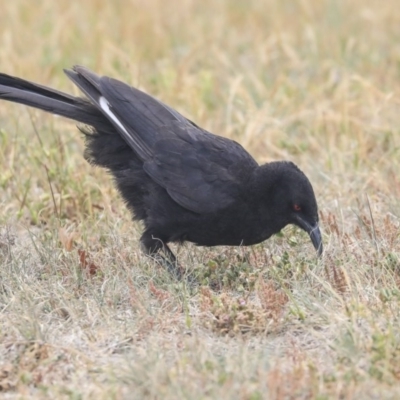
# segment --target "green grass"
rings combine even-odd
[[[394,1],[246,1],[230,0],[210,1],[89,1],[16,0],[4,3],[0,17],[0,71],[78,94],[61,70],[77,63],[133,84],[163,100],[206,129],[237,140],[261,162],[283,159],[293,160],[312,181],[319,204],[326,253],[318,262],[307,234],[290,227],[264,243],[250,248],[197,248],[191,245],[175,247],[182,265],[201,283],[196,288],[175,281],[160,267],[139,252],[140,225],[132,222],[108,175],[84,162],[82,137],[71,122],[20,106],[0,101],[0,397],[12,399],[144,399],[397,399],[400,395],[400,146],[399,101],[400,60],[398,3]]]

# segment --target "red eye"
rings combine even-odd
[[[301,207],[297,204],[294,204],[293,207],[294,210],[298,212],[301,211]]]

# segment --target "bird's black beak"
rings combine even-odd
[[[322,238],[320,230],[318,224],[315,225],[315,226],[310,229],[312,230],[308,232],[310,236],[312,242],[316,250],[317,250],[318,256],[321,256],[323,252],[323,249]]]
[[[322,238],[318,223],[317,222],[314,226],[310,224],[302,218],[298,216],[296,219],[296,223],[297,225],[308,233],[315,248],[317,250],[318,256],[322,256],[323,250]]]

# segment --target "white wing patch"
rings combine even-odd
[[[104,96],[101,96],[99,99],[99,104],[101,108],[112,120],[126,135],[130,136],[128,132],[120,121],[116,116],[111,110],[109,106],[109,104],[107,100]]]
[[[107,100],[104,96],[100,96],[98,102],[101,109],[112,122],[120,129],[120,133],[126,142],[137,155],[144,161],[152,157],[152,153],[148,146],[135,134],[131,135],[122,123],[110,108],[109,102]]]

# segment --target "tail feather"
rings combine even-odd
[[[24,80],[0,73],[0,99],[22,104],[58,115],[86,124],[96,127],[101,126],[103,132],[109,130],[110,132],[114,131],[113,127],[98,109],[87,100],[82,98],[77,97]]]

